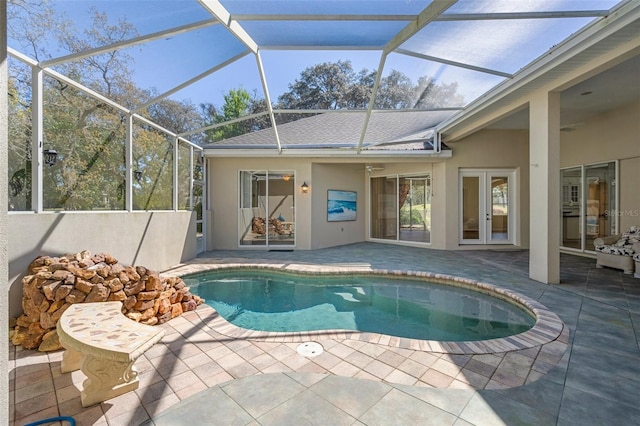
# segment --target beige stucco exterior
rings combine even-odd
[[[561,155],[561,168],[572,167],[610,161],[618,161],[619,167],[618,191],[619,203],[618,213],[620,230],[627,229],[630,225],[640,225],[640,192],[638,188],[640,184],[640,101],[614,111],[599,115],[577,127],[572,132],[562,132]]]
[[[424,246],[439,249],[473,249],[479,246],[459,245],[459,219],[458,172],[466,168],[515,170],[518,196],[515,205],[517,212],[528,210],[528,174],[521,171],[528,171],[528,135],[521,131],[485,130],[452,144],[453,157],[448,159],[426,158],[400,158],[388,157],[386,162],[380,158],[365,163],[355,155],[350,159],[304,158],[243,158],[213,157],[208,160],[210,205],[213,212],[213,223],[210,227],[209,247],[213,249],[239,249],[238,239],[239,171],[244,170],[269,170],[273,171],[294,170],[296,182],[296,236],[295,249],[317,249],[369,240],[369,177],[383,176],[429,174],[432,178],[432,224],[431,243]],[[357,192],[358,212],[356,221],[342,222],[327,222],[327,189],[349,190]],[[526,247],[528,242],[528,215],[522,214],[517,216],[516,239],[518,246]],[[369,174],[365,168],[365,164],[375,163],[381,169]],[[300,186],[305,181],[310,187],[309,194],[302,194]]]
[[[530,248],[531,199],[540,200],[547,195],[531,194],[530,188],[540,189],[557,185],[558,178],[548,179],[548,173],[540,169],[540,159],[530,160],[530,133],[526,130],[502,130],[489,128],[474,132],[459,140],[449,143],[452,153],[452,158],[377,158],[373,161],[364,162],[355,155],[351,158],[302,158],[280,157],[249,158],[239,157],[211,157],[208,162],[211,208],[214,212],[208,242],[210,249],[238,249],[238,178],[240,170],[295,170],[296,192],[295,208],[296,235],[295,250],[315,249],[369,240],[369,176],[380,176],[428,174],[432,177],[432,222],[431,242],[424,247],[451,250],[486,249],[487,245],[460,245],[459,220],[459,174],[461,170],[513,170],[515,174],[516,195],[515,204],[515,233],[514,248]],[[637,140],[640,130],[640,101],[615,111],[599,116],[570,132],[560,132],[560,154],[551,158],[555,168],[619,160],[620,229],[640,223],[640,193],[636,190],[640,178],[640,144]],[[326,222],[326,198],[328,189],[354,190],[358,193],[358,220],[350,222]],[[545,205],[540,208],[548,221],[558,217],[559,201],[554,210]],[[559,242],[545,239],[543,256]],[[374,163],[380,169],[370,174],[366,172],[365,165]],[[309,194],[302,194],[300,186],[305,181],[310,187]],[[538,173],[535,184],[530,185],[531,168]],[[541,179],[548,183],[542,186],[538,184]]]

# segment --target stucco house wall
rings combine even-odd
[[[515,169],[516,179],[516,194],[515,207],[516,233],[515,240],[516,246],[524,248],[528,247],[529,241],[529,166],[528,135],[527,131],[513,130],[496,130],[489,129],[479,131],[457,142],[448,144],[453,151],[453,157],[444,163],[444,202],[434,206],[434,218],[442,227],[444,235],[444,245],[440,247],[448,250],[486,248],[486,246],[464,245],[459,245],[459,213],[460,209],[458,176],[461,169]]]
[[[632,225],[640,225],[640,192],[637,188],[640,184],[640,101],[595,117],[580,125],[575,126],[575,130],[568,132],[562,132],[561,147],[561,167],[571,167],[618,160],[619,164],[619,178],[617,184],[619,195],[619,229],[623,231]]]

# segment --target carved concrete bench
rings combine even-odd
[[[81,401],[84,408],[138,388],[139,382],[134,364],[135,360],[164,336],[165,331],[161,328],[140,324],[124,316],[121,311],[122,302],[100,302],[98,303],[80,303],[71,305],[63,314],[58,322],[57,329],[61,344],[65,349],[60,370],[64,373],[80,369],[88,377],[83,383],[81,393]]]

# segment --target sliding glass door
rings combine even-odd
[[[295,173],[291,171],[264,171],[241,171],[239,178],[240,183],[238,229],[240,246],[293,246],[295,242]]]
[[[429,175],[411,176],[397,176],[376,177],[370,178],[371,219],[370,238],[378,239],[424,243],[430,243],[430,200],[430,179]]]
[[[603,163],[569,168],[561,170],[561,183],[562,233],[561,246],[565,248],[574,249],[582,251],[594,251],[594,239],[615,234],[617,225],[616,216],[617,209],[615,189],[616,173],[616,162]]]

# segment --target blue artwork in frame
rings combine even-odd
[[[327,219],[329,222],[348,221],[355,221],[357,216],[357,193],[354,191],[332,190],[328,190],[327,213]]]

